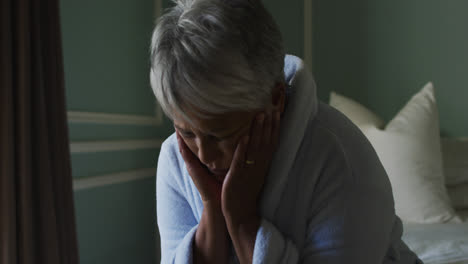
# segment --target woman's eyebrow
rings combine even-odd
[[[216,129],[209,133],[203,132],[203,134],[208,135],[216,136],[217,137],[224,138],[229,137],[236,134],[240,131],[243,130],[251,124],[247,123],[246,125],[240,127],[226,135],[223,135],[223,129]],[[190,131],[181,127],[174,123],[174,127],[181,131],[186,133]]]
[[[191,133],[193,132],[189,129],[185,129],[175,124],[174,123],[175,128],[178,128],[176,129],[184,133]],[[201,132],[202,134],[209,135],[209,133]]]
[[[173,125],[179,130],[185,132],[189,131],[187,130],[182,128],[175,124]]]

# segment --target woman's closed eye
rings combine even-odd
[[[230,138],[228,137],[220,137],[213,135],[209,135],[207,136],[210,140],[217,141],[217,142]]]
[[[185,138],[193,138],[195,137],[194,133],[193,133],[189,131],[185,131],[179,130],[179,133]]]
[[[179,131],[179,132],[182,136],[183,137],[189,139],[194,138],[196,137],[194,133],[189,131]],[[213,141],[221,141],[228,138],[229,137],[221,137],[213,135],[207,135],[206,138]]]

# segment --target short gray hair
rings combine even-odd
[[[238,111],[251,111],[261,109],[269,105],[273,88],[276,82],[284,82],[284,46],[279,28],[260,0],[174,0],[175,6],[169,9],[158,21],[153,33],[151,47],[151,69],[150,74],[151,86],[160,105],[169,118],[174,119],[174,110],[182,115],[185,120],[188,112],[204,117]]]

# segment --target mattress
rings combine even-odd
[[[457,211],[463,220],[462,223],[427,224],[404,223],[404,228],[403,239],[410,249],[414,251],[425,264],[468,264],[468,210],[464,210],[462,211]]]

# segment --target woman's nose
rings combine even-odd
[[[214,162],[218,154],[216,150],[216,146],[205,141],[200,140],[198,144],[198,157],[201,162],[206,165],[209,165]]]

